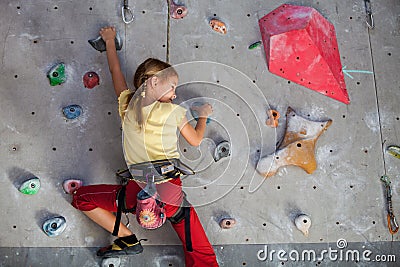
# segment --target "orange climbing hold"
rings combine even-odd
[[[268,117],[269,117],[266,122],[266,125],[271,127],[274,128],[278,127],[278,121],[280,117],[280,113],[278,111],[270,109],[270,110],[267,111]]]
[[[310,174],[316,170],[317,164],[315,157],[315,144],[320,136],[331,124],[333,120],[321,121],[315,121],[309,120],[298,115],[289,106],[286,116],[286,131],[282,142],[275,153],[261,159],[257,165],[257,171],[266,177],[266,178],[275,175],[279,168],[290,165],[294,165],[300,167]]]
[[[222,34],[226,34],[227,33],[227,29],[226,25],[222,21],[215,19],[211,19],[210,21],[210,25],[213,30]]]

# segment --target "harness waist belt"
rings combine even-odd
[[[191,168],[184,164],[178,159],[167,159],[165,160],[160,160],[135,164],[128,166],[130,174],[132,175],[132,179],[141,182],[147,182],[148,176],[154,177],[154,183],[158,183],[163,182],[172,178],[175,178],[181,174],[188,175],[194,174],[194,172]]]

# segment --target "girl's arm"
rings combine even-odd
[[[199,116],[197,123],[195,127],[195,128],[191,125],[188,122],[187,118],[185,116],[179,128],[181,134],[191,146],[199,146],[204,136],[204,134],[206,127],[206,122],[209,115],[211,115],[212,111],[212,106],[208,104],[204,105],[199,107],[192,107],[192,109],[194,109],[198,112]]]
[[[106,44],[106,53],[110,72],[112,77],[114,89],[118,98],[122,91],[128,88],[126,83],[125,78],[121,70],[120,64],[116,49],[115,42],[116,31],[114,27],[105,27],[100,30],[100,34],[102,38]]]

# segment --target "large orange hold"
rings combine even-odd
[[[317,11],[313,8],[309,7],[283,4],[259,20],[259,24],[267,60],[268,67],[270,72],[349,105],[350,101],[346,88],[334,26],[328,21]]]

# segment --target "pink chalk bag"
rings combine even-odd
[[[136,218],[139,225],[146,229],[155,229],[161,227],[165,223],[166,219],[165,208],[164,209],[165,204],[160,201],[154,182],[154,175],[151,175],[152,177],[150,181],[149,180],[150,173],[146,175],[147,184],[145,188],[140,191],[137,195]]]

